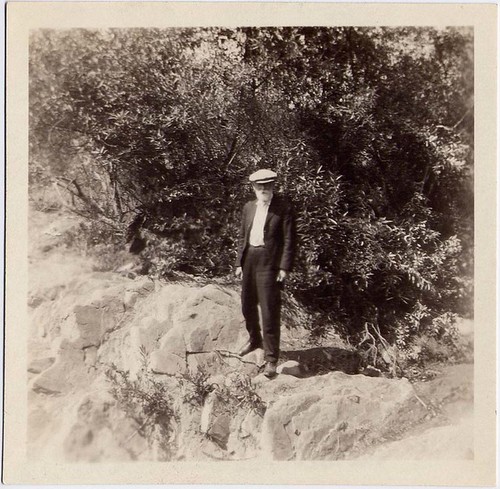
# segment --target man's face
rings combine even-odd
[[[273,196],[274,182],[268,183],[253,183],[253,187],[257,200],[264,202],[269,202]]]

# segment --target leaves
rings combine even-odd
[[[290,290],[309,307],[337,320],[355,337],[366,320],[377,324],[390,341],[407,336],[400,331],[402,319],[427,326],[432,315],[466,308],[467,276],[472,275],[473,231],[473,85],[472,32],[465,28],[268,27],[264,28],[53,30],[33,31],[30,46],[30,177],[32,183],[62,175],[77,182],[81,192],[74,192],[75,208],[88,217],[114,223],[123,235],[127,226],[148,235],[149,247],[145,254],[155,274],[163,277],[175,271],[210,276],[229,274],[234,258],[240,209],[251,193],[245,184],[248,174],[260,167],[271,167],[280,174],[280,190],[291,197],[296,211],[299,242],[296,272],[290,281]],[[420,306],[432,312],[421,316]]]

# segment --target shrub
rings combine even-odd
[[[202,406],[209,393],[215,393],[229,413],[234,414],[240,409],[251,409],[259,415],[263,416],[266,410],[266,405],[257,392],[249,376],[238,372],[233,372],[226,377],[223,385],[208,382],[210,375],[198,366],[196,373],[185,372],[179,376],[179,383],[184,389],[184,401],[196,406]]]
[[[141,347],[142,367],[136,378],[132,379],[129,371],[120,370],[113,363],[105,373],[111,385],[111,392],[121,409],[132,419],[137,422],[139,434],[145,438],[150,445],[157,443],[165,458],[169,458],[173,452],[174,429],[177,416],[173,407],[173,399],[171,393],[171,387],[164,382],[155,378],[148,368],[147,361],[147,352]]]
[[[224,385],[217,387],[216,392],[219,397],[226,406],[229,411],[234,413],[240,408],[250,409],[262,417],[268,407],[257,392],[249,376],[238,372],[234,372],[228,376]]]
[[[195,373],[188,371],[181,373],[177,378],[180,386],[183,392],[183,401],[194,406],[202,406],[209,393],[213,391],[217,386],[214,384],[208,382],[210,374],[199,367],[198,367]]]
[[[446,313],[433,319],[427,328],[419,330],[401,349],[402,353],[401,356],[405,369],[409,369],[413,367],[423,368],[428,365],[435,363],[457,363],[472,360],[472,345],[462,340],[455,326],[457,315],[450,313]]]
[[[289,282],[291,293],[313,313],[320,313],[320,327],[341,329],[355,341],[361,340],[365,323],[373,323],[389,343],[403,345],[433,318],[447,312],[463,312],[470,303],[473,266],[473,42],[471,29],[324,27],[278,27],[268,28],[45,30],[33,31],[30,47],[30,182],[43,182],[48,173],[71,195],[76,212],[107,225],[121,239],[143,232],[151,233],[145,256],[152,264],[151,273],[164,278],[177,271],[209,277],[228,275],[234,261],[239,217],[243,203],[252,194],[244,184],[249,173],[261,166],[278,170],[281,189],[295,204],[299,242],[296,272]]]

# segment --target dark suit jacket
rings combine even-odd
[[[265,248],[269,254],[271,266],[275,270],[282,269],[288,271],[292,269],[295,250],[295,244],[296,240],[294,216],[290,204],[281,197],[275,194],[269,207],[264,228],[264,238]],[[238,245],[238,253],[236,265],[238,267],[242,266],[247,248],[251,229],[256,210],[256,199],[246,203],[243,209],[241,223]]]

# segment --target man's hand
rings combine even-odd
[[[283,282],[286,278],[288,276],[288,272],[284,270],[280,269],[277,278],[277,282]]]
[[[235,271],[235,275],[237,278],[241,278],[242,276],[242,267],[237,267]]]

